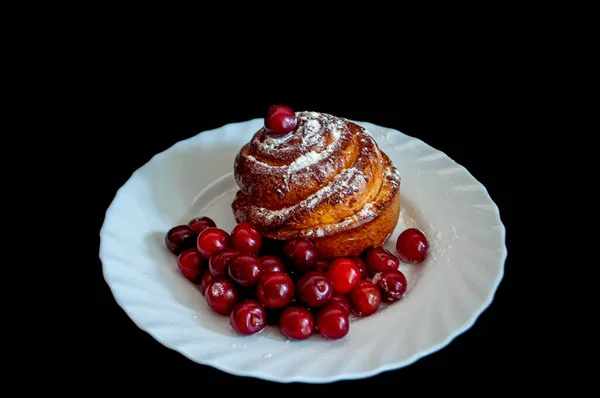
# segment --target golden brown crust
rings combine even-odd
[[[262,128],[238,154],[235,161],[234,174],[240,190],[231,205],[237,222],[250,222],[256,225],[266,237],[277,240],[285,240],[297,237],[307,237],[313,241],[322,257],[330,258],[348,255],[358,255],[368,247],[384,244],[397,224],[400,208],[400,177],[392,162],[363,128],[351,122],[329,115],[311,112],[300,112],[296,131],[283,139],[275,140],[268,138]]]
[[[295,132],[281,139],[272,139],[262,127],[236,156],[234,164],[234,174],[238,185],[243,193],[257,199],[261,206],[271,209],[276,209],[296,204],[330,183],[339,171],[347,168],[354,164],[359,153],[353,137],[358,126],[345,124],[339,119],[329,115],[321,114],[319,118],[304,117],[300,114]],[[311,155],[316,153],[323,155],[315,160]]]
[[[390,191],[392,195],[388,204],[382,209],[378,215],[370,221],[363,224],[356,224],[349,228],[338,232],[329,236],[325,236],[320,238],[311,238],[317,249],[321,257],[329,259],[346,256],[359,256],[367,249],[374,246],[379,246],[384,244],[392,233],[396,226],[399,219],[401,199],[399,189]]]

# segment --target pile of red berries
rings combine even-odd
[[[165,235],[165,243],[168,249],[177,256],[177,264],[183,275],[200,288],[208,305],[215,313],[229,317],[231,327],[241,335],[257,334],[268,325],[277,326],[283,335],[292,340],[305,340],[316,332],[329,339],[340,339],[348,334],[351,313],[363,318],[375,313],[383,303],[392,303],[401,299],[407,288],[406,276],[398,269],[400,260],[417,265],[427,257],[428,241],[420,230],[412,228],[402,231],[396,243],[397,256],[381,246],[370,248],[360,257],[346,257],[329,260],[320,259],[313,243],[303,237],[282,242],[264,239],[254,224],[240,223],[229,233],[217,227],[214,221],[207,217],[192,219],[188,224],[174,227]]]

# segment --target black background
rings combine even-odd
[[[173,69],[159,79],[137,67],[118,69],[119,84],[110,101],[104,107],[102,139],[97,145],[102,173],[95,186],[97,205],[95,211],[97,231],[101,228],[105,212],[117,190],[133,172],[152,157],[178,141],[224,124],[263,116],[272,103],[284,103],[297,110],[316,110],[394,128],[423,140],[463,165],[485,186],[500,209],[502,219],[507,229],[508,256],[503,280],[493,302],[472,327],[441,350],[418,361],[409,367],[384,373],[365,380],[338,382],[355,385],[389,382],[413,384],[418,379],[431,380],[433,374],[447,376],[456,383],[476,375],[481,378],[492,377],[501,364],[515,359],[517,346],[511,342],[517,340],[519,331],[514,328],[516,314],[513,304],[517,280],[511,271],[516,267],[512,249],[514,217],[512,198],[514,190],[513,168],[517,168],[514,143],[522,132],[510,126],[507,120],[518,110],[511,100],[507,82],[484,75],[471,75],[468,71],[458,75],[413,78],[409,75],[371,73],[367,75],[331,78],[315,75],[299,78],[281,73],[258,77],[249,72],[220,72],[214,70],[198,72],[201,77],[192,81],[179,79]],[[93,362],[109,364],[111,383],[122,382],[131,387],[144,383],[154,388],[158,386],[184,385],[201,395],[200,383],[213,382],[231,384],[271,384],[263,381],[232,376],[192,362],[164,347],[134,325],[116,303],[103,279],[96,250],[95,300],[97,307],[96,329],[100,338],[95,347],[98,351]],[[521,357],[520,364],[512,365],[512,378],[520,375],[515,366],[525,366],[528,360]],[[424,389],[435,387],[432,383],[418,381]]]

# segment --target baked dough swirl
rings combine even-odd
[[[234,176],[239,189],[232,204],[233,213],[237,222],[249,222],[255,224],[268,239],[285,240],[297,237],[304,237],[312,240],[322,258],[359,255],[367,248],[385,243],[393,231],[398,221],[400,209],[400,176],[397,169],[364,128],[347,120],[324,113],[310,112],[297,112],[297,126],[291,133],[281,137],[270,137],[262,127],[239,152],[234,160]]]

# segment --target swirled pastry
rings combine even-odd
[[[253,223],[268,239],[285,240],[297,237],[304,237],[312,240],[322,258],[358,255],[371,246],[382,245],[390,236],[398,221],[400,209],[400,176],[395,166],[364,128],[347,120],[327,114],[314,112],[296,112],[297,123],[293,131],[282,137],[271,137],[262,127],[237,154],[234,164],[234,175],[239,189],[232,204],[235,221]]]

